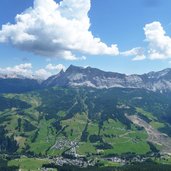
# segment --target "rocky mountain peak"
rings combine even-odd
[[[171,69],[167,69],[157,72],[151,72],[146,74],[140,75],[135,74],[133,75],[129,75],[113,72],[109,72],[103,71],[99,69],[89,67],[83,68],[85,67],[79,67],[72,65],[70,65],[66,71],[62,71],[58,74],[56,75],[51,77],[45,81],[43,83],[44,86],[62,86],[67,87],[65,86],[74,87],[91,87],[100,89],[105,88],[111,88],[115,87],[126,88],[138,88],[150,90],[155,91],[164,91],[171,90]]]
[[[68,73],[77,72],[81,72],[79,71],[84,70],[84,68],[83,67],[73,66],[75,65],[70,65],[66,71]]]

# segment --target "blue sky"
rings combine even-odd
[[[61,9],[61,17],[67,17],[69,25],[64,27],[72,28],[73,30],[68,29],[63,32],[59,28],[57,23],[60,18],[56,17],[55,26],[57,26],[55,35],[50,29],[49,35],[42,37],[42,41],[48,41],[44,44],[40,45],[42,49],[47,44],[48,48],[40,52],[40,49],[36,49],[41,41],[41,37],[39,35],[39,40],[32,40],[32,37],[29,37],[29,42],[25,37],[21,40],[18,40],[18,34],[21,39],[23,33],[16,32],[10,27],[10,32],[6,29],[2,30],[2,25],[9,23],[16,25],[15,16],[21,13],[30,7],[33,7],[33,0],[1,0],[0,11],[0,62],[0,68],[5,70],[5,68],[27,63],[31,63],[34,71],[41,69],[45,69],[48,64],[52,64],[48,71],[54,73],[58,72],[56,65],[61,64],[66,67],[67,67],[71,64],[82,66],[90,66],[109,71],[115,71],[129,74],[134,73],[143,73],[154,70],[155,71],[170,67],[171,67],[171,16],[171,0],[124,0],[91,0],[91,5],[90,9],[87,2],[80,0],[65,0]],[[78,23],[78,27],[86,27],[89,29],[78,29],[76,24],[71,22],[72,20],[71,15],[80,15],[80,19],[76,17],[80,23]],[[56,41],[62,40],[62,44],[58,43],[58,46],[48,42],[53,36],[57,36]],[[37,0],[37,6],[49,4],[54,0]],[[68,13],[70,4],[74,8],[75,12],[74,14]],[[90,31],[93,38],[84,38],[84,35],[89,35],[87,31]],[[75,2],[80,3],[80,9],[75,10]],[[73,32],[74,28],[80,34],[80,38],[74,38],[78,35]],[[36,32],[33,28],[29,28],[34,36],[36,36]],[[95,38],[100,38],[100,43],[103,43],[103,47],[95,40]],[[45,22],[41,27],[44,29],[48,28]],[[118,49],[110,47],[113,44],[117,44]],[[71,41],[68,37],[72,35],[75,42]],[[88,28],[87,23],[88,18],[90,20],[89,24],[91,24]],[[66,49],[71,53],[63,54]],[[32,18],[25,22],[23,23],[31,22]],[[55,11],[52,15],[58,15]],[[5,35],[5,41],[1,38]],[[62,19],[61,24],[65,23]],[[34,41],[36,42],[34,44],[30,43]],[[62,58],[60,57],[66,55],[66,57]],[[60,35],[65,34],[62,38]],[[86,45],[87,41],[90,46]],[[17,29],[21,28],[17,25]],[[166,34],[162,34],[164,30]],[[86,56],[86,60],[82,58]],[[143,30],[146,26],[146,31]],[[135,48],[140,49],[135,51]],[[59,29],[60,34],[57,33]],[[41,1],[45,4],[42,5]]]

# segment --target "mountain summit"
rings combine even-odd
[[[119,73],[111,72],[107,72],[94,68],[89,67],[83,68],[85,67],[79,67],[71,65],[65,72],[61,71],[60,73],[49,78],[45,81],[43,82],[43,86],[53,86],[74,87],[89,87],[101,89],[104,88],[112,88],[116,87],[125,88],[141,88],[154,91],[164,91],[171,90],[171,69],[167,69],[157,72],[152,72],[145,74],[140,75],[136,74],[132,75],[128,75]]]

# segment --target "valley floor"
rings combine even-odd
[[[0,160],[0,171],[6,171],[4,170],[15,171],[19,171],[17,170],[24,171],[39,171],[37,170],[45,171],[49,171],[47,170],[53,171],[57,170],[58,171],[97,171],[95,170],[104,171],[138,171],[150,171],[170,171],[171,167],[171,157],[167,156],[153,157],[147,157],[141,160],[137,157],[128,160],[124,160],[124,161],[120,158],[116,158],[100,159],[101,158],[96,159],[96,163],[91,162],[91,164],[79,158],[75,159],[71,159],[59,157],[51,159],[52,158],[42,158],[21,156],[20,158],[15,158],[11,156],[7,156],[3,155]],[[125,162],[124,166],[122,162]],[[132,169],[138,169],[136,170],[130,170]]]

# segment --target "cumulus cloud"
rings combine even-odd
[[[154,60],[155,59],[166,59],[171,58],[171,37],[167,36],[165,31],[160,22],[153,22],[149,24],[147,24],[145,25],[144,30],[146,38],[146,42],[148,43],[148,50],[147,54],[149,58]]]
[[[150,23],[145,25],[144,30],[145,37],[146,47],[140,47],[134,48],[130,50],[123,52],[120,53],[121,55],[126,56],[134,56],[133,61],[137,61],[146,59],[157,60],[163,60],[171,58],[171,37],[168,36],[165,31],[161,23],[157,21]]]
[[[32,64],[30,63],[26,63],[18,65],[12,67],[0,68],[0,74],[2,75],[6,75],[11,78],[14,78],[20,76],[25,77],[23,78],[38,79],[43,80],[48,78],[49,77],[54,74],[56,74],[62,70],[62,69],[65,70],[66,68],[65,66],[61,64],[55,65],[49,64],[43,68],[41,68],[37,70],[33,70]]]
[[[118,55],[119,51],[116,44],[109,46],[102,42],[100,38],[94,37],[90,29],[90,20],[88,14],[90,10],[91,6],[90,0],[64,0],[57,4],[54,0],[34,0],[34,5],[22,13],[17,15],[15,19],[16,23],[11,25],[10,23],[3,25],[0,31],[0,43],[9,43],[18,48],[24,50],[31,52],[35,54],[41,55],[49,57],[56,57],[63,58],[67,60],[75,60],[79,59],[75,54],[102,55]],[[85,59],[84,55],[81,59]]]

